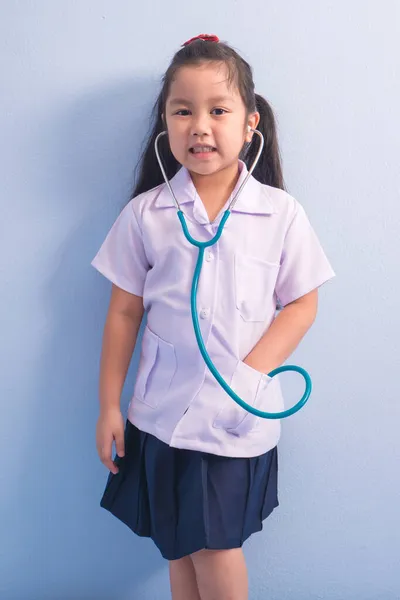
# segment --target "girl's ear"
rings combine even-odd
[[[258,112],[254,112],[249,115],[246,128],[246,134],[245,138],[246,142],[251,142],[253,135],[252,129],[256,129],[259,123],[260,119],[260,115]]]

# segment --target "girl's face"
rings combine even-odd
[[[244,103],[235,85],[229,85],[227,66],[209,62],[198,66],[183,67],[178,70],[170,88],[169,95],[167,99],[164,118],[167,126],[170,148],[176,160],[191,172],[201,175],[209,175],[236,164],[244,143],[252,139],[252,132],[248,132],[247,127],[256,128],[260,118],[257,112],[247,115]]]

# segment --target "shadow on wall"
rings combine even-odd
[[[47,600],[111,600],[137,597],[137,589],[164,567],[164,562],[149,540],[141,540],[98,505],[108,474],[97,458],[95,443],[95,427],[98,411],[97,395],[98,367],[102,333],[110,289],[110,285],[89,264],[122,206],[128,201],[133,182],[133,173],[143,139],[149,127],[149,116],[157,91],[157,82],[140,80],[121,83],[110,89],[100,89],[80,99],[57,114],[47,115],[31,145],[44,151],[37,161],[41,180],[38,192],[44,199],[40,227],[52,227],[48,216],[55,215],[54,225],[65,239],[53,239],[51,256],[46,256],[46,275],[42,288],[47,327],[44,337],[47,342],[41,350],[35,385],[30,400],[31,420],[28,432],[24,437],[26,459],[11,500],[14,512],[20,516],[15,540],[18,565],[12,568],[24,574],[8,597]],[[132,389],[137,357],[135,352],[123,398],[123,409],[125,413]]]

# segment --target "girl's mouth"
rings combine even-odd
[[[207,145],[197,145],[189,149],[190,153],[198,158],[202,158],[210,156],[217,150],[215,147]]]

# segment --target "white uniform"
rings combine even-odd
[[[190,290],[198,251],[184,237],[174,203],[165,183],[131,200],[117,219],[92,264],[118,287],[142,297],[148,316],[142,344],[141,358],[133,396],[128,413],[129,420],[140,429],[153,435],[173,447],[191,449],[224,456],[241,457],[258,456],[274,447],[279,440],[281,427],[279,420],[261,419],[247,412],[234,402],[218,384],[206,366],[197,346],[190,312]],[[198,292],[198,308],[202,333],[207,350],[220,373],[242,399],[261,410],[272,412],[282,411],[284,407],[279,377],[270,378],[246,365],[243,360],[264,334],[275,317],[277,300],[284,306],[318,287],[335,275],[301,205],[286,192],[258,182],[254,177],[250,177],[229,217],[220,240],[206,251]],[[205,241],[215,235],[223,211],[214,224],[210,224],[206,211],[186,168],[182,167],[170,182],[186,216],[189,230],[194,238]],[[233,197],[247,173],[246,165],[240,161],[240,175]]]

